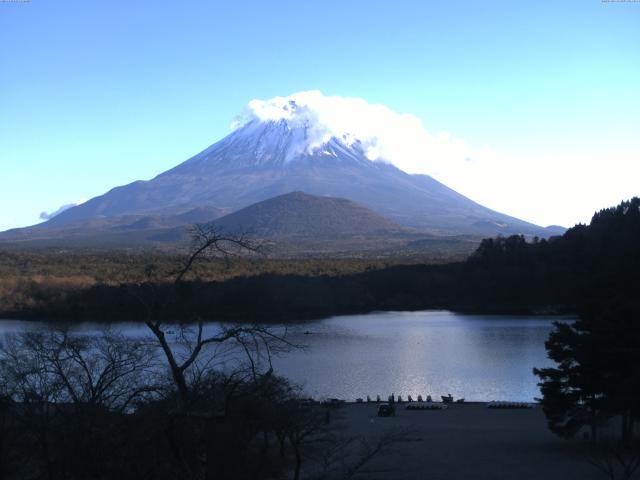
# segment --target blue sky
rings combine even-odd
[[[614,3],[595,0],[566,1],[442,2],[374,1],[270,2],[56,1],[33,0],[22,3],[0,2],[0,230],[36,223],[40,212],[96,196],[117,185],[150,178],[184,160],[229,133],[230,123],[249,101],[318,88],[327,95],[357,97],[417,116],[429,132],[446,132],[476,147],[489,146],[496,154],[466,171],[458,168],[434,176],[486,206],[541,224],[565,224],[588,221],[594,210],[640,193],[640,3]]]

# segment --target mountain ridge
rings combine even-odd
[[[489,209],[471,200],[429,176],[408,174],[389,163],[369,159],[364,143],[349,136],[324,138],[321,143],[310,143],[310,138],[316,136],[312,124],[295,125],[285,120],[259,121],[254,119],[187,160],[147,181],[138,181],[115,188],[82,204],[64,211],[42,224],[12,232],[9,237],[37,235],[41,232],[57,230],[62,236],[64,229],[103,222],[110,227],[119,226],[126,230],[127,217],[155,217],[154,221],[144,220],[150,229],[174,226],[167,219],[186,215],[183,225],[202,221],[202,215],[188,218],[188,213],[204,209],[217,209],[221,215],[211,215],[208,221],[268,199],[298,191],[321,197],[344,198],[376,212],[402,227],[418,230],[430,235],[463,235],[486,236],[519,234],[544,237],[560,233],[562,229],[547,229]]]

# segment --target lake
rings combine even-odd
[[[552,328],[552,321],[562,319],[557,317],[458,314],[447,311],[422,311],[418,312],[378,312],[360,315],[341,316],[287,326],[290,341],[307,346],[304,350],[295,350],[273,360],[275,371],[300,385],[308,395],[316,398],[333,397],[351,400],[369,395],[374,399],[377,394],[384,398],[393,393],[404,397],[430,394],[435,399],[447,394],[473,401],[507,400],[531,401],[540,394],[532,368],[552,365],[545,352],[544,342]],[[27,329],[38,328],[40,324],[5,320],[0,322],[0,334]],[[130,335],[145,335],[145,325],[127,323],[118,325]],[[93,324],[83,324],[80,329],[90,331],[100,328]],[[212,322],[208,328],[215,328],[220,325]]]

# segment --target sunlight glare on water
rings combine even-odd
[[[288,378],[302,387],[305,394],[317,398],[343,398],[349,400],[369,395],[373,400],[378,394],[384,399],[392,393],[403,396],[432,395],[434,401],[447,394],[473,401],[508,400],[531,401],[540,395],[532,369],[553,364],[546,356],[544,345],[556,317],[497,315],[476,315],[458,314],[447,311],[423,311],[419,312],[377,312],[359,315],[341,316],[286,326],[290,342],[306,346],[305,350],[294,350],[274,359],[275,372]],[[43,323],[3,320],[0,324],[0,334],[42,328]],[[142,323],[121,323],[112,325],[130,336],[148,336],[148,331]],[[105,326],[88,323],[73,328],[88,333],[100,331]],[[210,332],[220,329],[220,322],[209,322],[205,329]],[[167,326],[169,332],[177,327]]]

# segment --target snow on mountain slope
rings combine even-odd
[[[385,106],[366,111],[372,118],[361,118],[361,124],[355,121],[348,108],[359,109],[357,102],[330,109],[321,106],[333,97],[322,97],[319,92],[307,92],[298,96],[282,97],[263,102],[253,102],[232,133],[188,160],[148,181],[139,181],[119,187],[64,212],[44,224],[41,228],[56,227],[103,217],[113,217],[125,215],[176,214],[201,207],[213,207],[233,211],[278,195],[299,191],[315,195],[347,198],[384,215],[398,224],[438,234],[466,234],[489,235],[518,233],[545,236],[547,232],[543,228],[483,207],[426,175],[411,175],[384,160],[385,153],[398,135],[374,132],[391,113]],[[411,120],[401,119],[395,125],[411,125]],[[395,145],[397,151],[402,150],[402,146]]]

